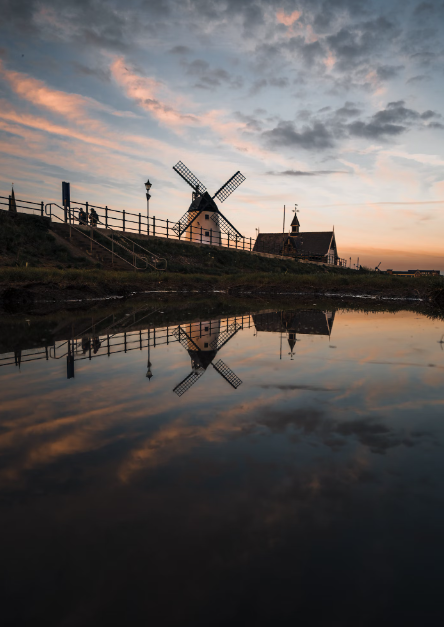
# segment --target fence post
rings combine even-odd
[[[139,213],[139,235],[141,232],[141,213]]]
[[[236,243],[235,247],[237,250],[238,244],[238,237],[236,234]]]
[[[88,202],[85,203],[86,211],[86,223],[88,226],[89,216],[89,206]]]
[[[108,229],[108,208],[106,205],[105,210],[105,228]]]
[[[252,239],[250,236],[250,253],[252,250]]]
[[[167,224],[166,230],[167,240],[169,237],[169,221],[167,218],[167,222],[166,220]]]
[[[112,265],[114,265],[114,246],[113,233],[111,234],[112,242]]]
[[[125,210],[123,210],[123,231],[125,231]]]
[[[155,216],[153,216],[153,236],[155,236]]]
[[[212,227],[210,230],[210,245],[212,245]]]
[[[44,203],[45,202],[41,201],[41,215],[43,218],[44,214]]]
[[[202,242],[203,228],[201,225],[200,229],[201,233],[200,234],[200,242],[202,245]]]

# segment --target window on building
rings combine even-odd
[[[205,231],[205,236],[209,236],[209,231]]]
[[[209,214],[205,214],[205,219],[209,219]]]
[[[208,347],[208,343],[205,343],[204,346],[206,349]]]
[[[209,327],[205,327],[205,331],[208,331],[209,329]]]

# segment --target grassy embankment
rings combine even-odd
[[[0,267],[25,267],[78,268],[91,267],[90,261],[83,256],[75,256],[62,244],[58,243],[55,237],[49,230],[49,220],[37,216],[25,214],[10,214],[5,211],[0,211]]]
[[[168,272],[117,272],[101,269],[98,263],[95,268],[90,260],[72,255],[63,245],[59,244],[48,229],[48,222],[40,217],[21,214],[12,217],[6,212],[0,212],[0,297],[21,290],[32,292],[32,298],[45,294],[49,299],[78,298],[112,295],[126,295],[130,293],[158,290],[210,292],[214,290],[237,295],[255,295],[292,293],[323,294],[347,294],[409,298],[426,298],[443,287],[442,279],[438,277],[427,277],[411,279],[368,272],[361,272],[298,262],[290,259],[278,259],[262,257],[245,252],[152,239],[144,243],[152,252],[168,259]]]

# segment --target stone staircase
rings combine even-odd
[[[51,230],[66,241],[70,245],[76,249],[84,256],[101,264],[105,269],[124,270],[134,270],[134,266],[130,263],[118,257],[95,242],[90,240],[87,236],[91,237],[91,229],[88,227],[81,228],[76,225],[76,230],[71,228],[71,239],[69,231],[69,224],[51,222]],[[122,254],[117,245],[115,245],[115,252],[120,255]],[[84,236],[78,231],[84,231],[86,236]]]

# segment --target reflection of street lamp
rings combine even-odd
[[[150,335],[148,330],[148,355],[147,370],[146,377],[150,380],[153,376],[151,369],[152,363],[151,365],[150,356]]]
[[[147,207],[147,234],[149,235],[150,230],[149,229],[149,201],[151,197],[151,196],[149,192],[152,186],[152,185],[148,179],[146,183],[145,184],[146,191]]]

